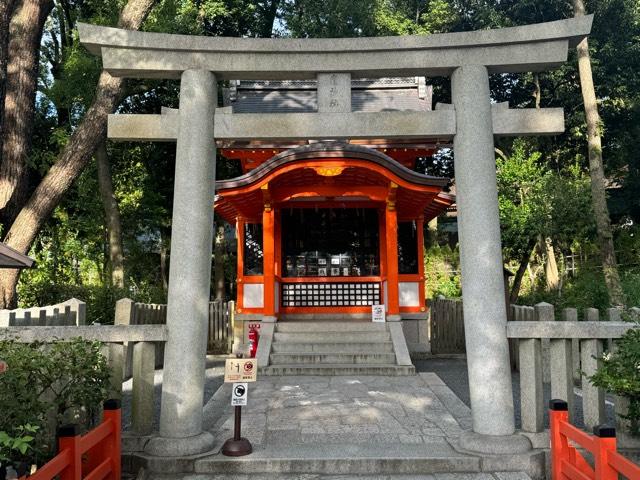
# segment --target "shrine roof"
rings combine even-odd
[[[30,268],[34,266],[35,260],[28,256],[24,255],[3,243],[0,243],[0,268]]]
[[[355,159],[368,161],[383,167],[407,182],[416,185],[445,187],[450,183],[450,179],[446,178],[424,175],[407,168],[392,158],[379,151],[362,146],[341,142],[317,142],[281,152],[252,170],[239,177],[227,180],[220,180],[216,182],[216,191],[247,186],[257,182],[264,178],[272,171],[289,163],[313,159]]]
[[[260,221],[263,205],[269,205],[304,208],[314,206],[326,206],[334,208],[378,207],[391,200],[396,206],[399,218],[414,219],[422,216],[427,222],[455,202],[455,198],[446,193],[450,179],[424,175],[411,170],[379,151],[361,146],[340,142],[320,142],[291,149],[274,156],[256,168],[236,178],[216,181],[215,211],[231,224],[238,216],[255,221]]]
[[[231,107],[233,113],[307,113],[317,111],[317,80],[295,80],[275,81],[232,81],[230,87],[223,90],[224,105]],[[428,111],[432,109],[432,85],[426,85],[425,77],[386,77],[375,79],[351,79],[351,112],[407,111]]]

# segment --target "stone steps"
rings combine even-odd
[[[253,459],[249,456],[230,460],[225,458],[205,459],[195,462],[195,474],[260,474],[264,473],[275,474],[291,474],[360,475],[417,474],[421,475],[443,473],[475,473],[481,471],[479,458],[454,456],[450,457],[412,458],[414,459],[389,457],[375,458],[310,458],[306,459],[288,458]]]
[[[272,344],[272,353],[303,353],[308,352],[323,353],[327,354],[332,353],[342,353],[346,352],[355,353],[393,353],[393,342],[371,342],[363,343],[343,342],[321,343],[286,343],[276,342]]]
[[[334,343],[339,342],[366,343],[387,342],[391,340],[389,332],[385,331],[376,331],[368,332],[364,331],[352,332],[354,331],[338,332],[329,331],[321,332],[279,332],[277,325],[272,342],[303,343]]]
[[[310,353],[290,352],[287,353],[272,353],[270,356],[270,365],[294,364],[298,365],[317,364],[365,364],[369,365],[376,364],[395,364],[395,353],[318,353],[314,352]]]
[[[268,365],[260,367],[260,374],[270,376],[299,375],[318,375],[322,376],[345,375],[382,375],[395,376],[415,374],[415,367],[408,362],[404,365],[398,365],[396,352],[398,336],[392,338],[390,327],[385,323],[336,321],[323,321],[277,322],[274,326]],[[400,334],[400,344],[404,340],[404,336]]]
[[[394,364],[349,364],[341,363],[339,364],[324,364],[302,365],[298,364],[276,365],[270,365],[263,368],[260,372],[261,375],[270,376],[298,375],[303,376],[324,376],[347,375],[351,376],[364,375],[397,376],[412,375],[416,374],[414,365],[408,366],[401,366]]]
[[[329,332],[371,332],[375,331],[382,332],[387,332],[386,323],[360,322],[338,322],[322,321],[290,322],[284,322],[278,322],[276,326],[277,332],[286,333],[307,332],[318,332],[322,333]]]

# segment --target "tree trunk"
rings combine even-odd
[[[111,175],[109,160],[105,143],[103,142],[98,147],[95,155],[97,163],[98,180],[101,197],[105,214],[105,220],[108,234],[109,252],[109,256],[111,271],[111,278],[112,286],[120,289],[124,288],[124,269],[121,225],[119,208],[114,194]]]
[[[544,259],[544,264],[545,278],[547,290],[552,291],[557,289],[559,284],[559,274],[554,249],[550,238],[546,238],[539,234],[538,241],[538,248],[540,256]]]
[[[2,120],[2,162],[0,166],[0,219],[6,227],[11,224],[26,198],[27,176],[27,162],[30,152],[38,74],[40,45],[45,21],[53,7],[53,0],[18,0],[10,21],[9,30],[8,58],[4,110]]]
[[[40,229],[69,188],[85,168],[99,144],[105,140],[107,121],[107,115],[114,111],[123,95],[125,79],[112,77],[104,70],[99,77],[95,100],[59,155],[56,162],[51,168],[36,189],[11,226],[5,238],[5,243],[22,253],[27,253]],[[145,19],[156,0],[129,0],[119,18],[118,27],[136,31]],[[19,270],[9,269],[1,269],[0,274],[0,309],[15,303],[15,290],[19,276]]]
[[[225,286],[224,263],[224,251],[225,243],[224,234],[225,230],[224,225],[218,225],[216,229],[214,257],[214,273],[215,295],[215,300],[225,301]]]
[[[166,294],[168,291],[168,279],[169,273],[168,264],[169,260],[170,240],[170,229],[166,229],[160,228],[160,273],[163,290]]]
[[[273,30],[278,8],[281,0],[271,0],[269,4],[263,9],[262,16],[262,21],[260,27],[260,36],[264,38],[268,38],[272,36]]]
[[[510,304],[516,304],[518,299],[523,277],[528,268],[531,255],[533,249],[535,245],[535,240],[531,239],[528,244],[525,253],[521,256],[519,267],[514,277],[514,278],[510,294]]]
[[[624,296],[618,272],[617,263],[614,247],[613,236],[606,199],[605,182],[600,131],[601,125],[597,104],[594,86],[587,37],[577,45],[578,64],[581,87],[585,109],[587,128],[589,164],[592,200],[605,280],[611,304],[615,306],[624,305]],[[574,0],[574,16],[582,16],[586,13],[583,0]]]
[[[427,231],[428,235],[427,237],[429,246],[436,246],[438,238],[437,232],[438,228],[438,219],[436,216],[427,223]]]
[[[2,163],[2,143],[3,121],[2,121],[4,109],[8,55],[9,29],[9,23],[13,12],[15,1],[13,0],[0,0],[0,163]]]

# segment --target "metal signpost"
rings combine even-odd
[[[231,405],[235,407],[234,430],[234,436],[226,441],[221,450],[223,455],[228,456],[243,456],[252,453],[252,444],[245,438],[241,437],[241,416],[242,406],[247,406],[248,392],[248,382],[255,382],[257,379],[257,363],[255,359],[227,359],[225,367],[225,383],[233,383],[232,388]]]

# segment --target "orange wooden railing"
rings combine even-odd
[[[630,480],[640,480],[640,467],[616,452],[616,439],[615,428],[604,425],[594,427],[594,435],[590,435],[577,428],[569,423],[567,402],[560,400],[551,400],[549,406],[551,449],[551,460],[552,480],[618,480],[620,474]],[[585,459],[576,448],[582,448],[592,454],[594,461],[592,467]]]
[[[58,475],[61,480],[121,480],[121,415],[120,402],[116,400],[107,400],[104,404],[103,422],[85,435],[80,435],[78,425],[67,425],[58,429],[58,455],[30,476],[28,480],[51,480]]]

